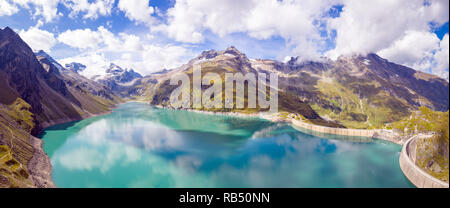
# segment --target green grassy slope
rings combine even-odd
[[[328,122],[324,120],[307,104],[294,95],[283,91],[278,91],[279,107],[279,111],[290,113],[298,113],[308,119],[313,123],[326,126],[335,127],[345,127],[333,122]],[[206,73],[211,72],[218,74],[222,80],[221,84],[223,92],[225,92],[225,73],[232,73],[241,72],[245,75],[245,72],[242,72],[242,68],[237,68],[239,64],[233,64],[233,62],[227,61],[225,63],[221,60],[217,61],[207,61],[202,63],[202,78]],[[156,105],[160,105],[170,107],[169,99],[171,94],[178,86],[171,86],[168,78],[167,80],[162,81],[154,87],[151,104]],[[240,109],[232,108],[234,109],[222,108],[202,108],[197,110],[216,112],[233,112],[247,114],[252,114],[269,110],[267,109],[261,109],[257,104],[257,108],[248,108],[248,101],[247,88],[244,95],[244,108]],[[193,67],[190,67],[184,71],[190,78],[192,81],[193,71]],[[225,106],[225,94],[217,95],[222,97],[222,106]],[[234,101],[233,105],[236,106],[236,93],[234,88],[233,94]],[[192,97],[193,89],[191,80],[190,93],[191,91],[191,107],[192,105]],[[203,86],[202,91],[208,88],[212,86]],[[265,91],[268,99],[270,96],[269,91]]]
[[[33,115],[29,110],[31,106],[21,99],[19,97],[15,102],[9,105],[0,104],[0,187],[34,187],[34,183],[30,180],[27,168],[28,163],[32,157],[34,152],[33,148],[29,142],[30,136],[30,132],[33,127]]]

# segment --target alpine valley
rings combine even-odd
[[[43,129],[56,125],[108,113],[120,103],[131,101],[145,102],[149,105],[170,108],[169,100],[170,94],[178,87],[170,85],[170,78],[179,73],[186,73],[192,75],[194,65],[202,65],[202,73],[215,72],[222,76],[227,72],[256,73],[278,73],[279,83],[278,89],[279,99],[279,116],[290,114],[297,115],[307,122],[323,126],[358,129],[371,129],[394,128],[401,123],[405,125],[420,112],[446,114],[446,121],[448,126],[449,94],[449,82],[441,78],[393,63],[374,54],[340,57],[335,61],[325,58],[319,61],[299,62],[299,57],[292,57],[288,62],[260,59],[250,59],[233,46],[222,51],[210,50],[202,53],[185,64],[177,68],[143,76],[131,69],[124,69],[114,63],[101,75],[90,77],[84,77],[82,72],[87,67],[81,63],[73,63],[63,66],[43,51],[34,52],[11,28],[0,29],[0,187],[54,187],[51,174],[52,168],[49,158],[42,148],[43,142],[38,138]],[[431,144],[438,148],[447,145],[447,152],[431,153],[446,156],[448,172],[448,128],[447,139]],[[262,110],[245,108],[231,111],[244,114],[255,114]],[[227,113],[229,109],[215,109],[216,112]],[[212,111],[207,109],[199,110]]]

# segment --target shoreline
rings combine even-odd
[[[238,117],[245,118],[257,118],[273,122],[279,122],[290,123],[286,120],[274,120],[272,119],[270,114],[264,113],[256,113],[248,114],[236,112],[219,112],[205,111],[194,109],[176,109],[168,107],[166,107],[158,105],[149,105],[160,109],[175,110],[191,112],[205,114],[211,115],[228,116]]]
[[[49,157],[43,148],[44,142],[41,137],[36,137],[30,134],[30,142],[34,150],[33,155],[28,163],[27,168],[30,173],[30,178],[35,184],[37,188],[58,188],[54,183],[52,176],[53,168]],[[111,114],[118,106],[128,102],[120,102],[111,107],[108,111],[103,112],[94,114],[90,113],[86,115],[81,116],[81,118],[71,119],[60,119],[43,123],[41,124],[42,128],[38,135],[41,135],[46,129],[56,125],[73,122],[79,121],[90,118],[100,116]]]
[[[53,168],[49,157],[43,148],[44,143],[42,139],[30,135],[30,142],[33,147],[34,151],[32,157],[28,163],[27,167],[29,174],[30,172],[30,177],[31,181],[35,184],[36,188],[56,188],[52,176]]]
[[[403,137],[397,135],[393,132],[387,130],[381,129],[375,129],[371,130],[365,129],[358,129],[336,128],[329,127],[312,124],[301,121],[294,118],[285,118],[281,117],[277,114],[259,113],[247,114],[235,112],[217,112],[205,111],[194,109],[176,109],[168,107],[157,105],[153,105],[153,107],[164,109],[185,111],[206,114],[212,115],[233,116],[247,118],[257,118],[266,120],[271,122],[278,123],[285,123],[291,125],[295,130],[311,135],[321,136],[318,134],[325,134],[338,136],[359,137],[365,137],[374,139],[378,139],[389,142],[397,144],[402,146],[411,136]],[[316,134],[308,132],[309,131],[315,132]]]
[[[412,164],[404,165],[408,163],[406,161],[410,162],[409,155],[405,155],[405,151],[408,147],[409,142],[418,135],[400,136],[391,131],[380,129],[369,130],[365,129],[354,129],[334,128],[310,124],[294,118],[289,119],[267,114],[246,114],[222,112],[212,112],[188,109],[181,109],[182,110],[206,114],[251,117],[261,118],[276,123],[288,123],[295,129],[300,132],[315,136],[324,137],[325,135],[353,137],[364,137],[373,139],[377,139],[399,145],[402,147],[398,162],[403,175],[414,185],[418,188],[448,188],[448,183],[443,182],[428,174],[422,174],[425,172],[414,165],[416,164],[410,165]],[[419,180],[417,174],[418,175],[425,175]],[[423,185],[418,185],[417,181],[423,182]],[[159,108],[170,109],[160,106],[155,106]],[[411,173],[414,168],[415,174]],[[172,109],[175,110],[181,110],[179,109]]]
[[[404,148],[405,139],[394,140],[391,138],[380,136],[379,131],[383,131],[383,129],[369,130],[353,129],[335,128],[327,127],[311,124],[292,118],[283,118],[276,114],[258,113],[247,114],[235,112],[214,112],[191,109],[177,109],[156,105],[151,105],[145,101],[130,100],[128,101],[118,103],[108,111],[96,114],[90,114],[79,119],[66,119],[50,122],[49,121],[42,131],[47,128],[57,125],[65,123],[83,120],[88,118],[111,114],[119,105],[130,103],[137,103],[146,104],[152,107],[161,109],[185,111],[213,115],[228,116],[232,116],[244,118],[257,118],[276,123],[285,123],[291,125],[296,130],[306,134],[315,135],[307,130],[309,130],[318,134],[324,134],[340,136],[357,137],[365,137],[374,139],[378,139],[400,145]],[[30,139],[36,150],[28,166],[32,180],[40,188],[56,188],[52,178],[52,166],[49,158],[47,154],[43,149],[44,144],[42,138],[38,138],[31,136]],[[335,130],[357,131],[371,131],[375,133],[371,135],[351,135],[339,133],[340,132]],[[332,132],[326,131],[323,129],[335,129],[334,133]],[[390,133],[389,137],[395,137],[394,133]],[[303,131],[295,127],[299,127],[307,131]],[[302,126],[309,126],[312,128],[305,128]],[[317,130],[313,127],[319,128]],[[34,170],[39,169],[38,172]],[[412,137],[408,137],[407,140]]]
[[[90,113],[86,115],[80,117],[82,118],[70,119],[59,119],[54,121],[48,122],[43,123],[45,124],[41,124],[42,128],[41,132],[38,133],[42,133],[45,129],[58,125],[73,122],[81,121],[89,118],[107,115],[112,113],[115,109],[117,109],[119,105],[133,102],[147,104],[147,102],[143,101],[123,101],[125,102],[121,102],[117,103],[108,110],[103,112],[93,114],[91,113]],[[40,139],[42,138],[36,137]]]
[[[316,135],[307,131],[308,130],[315,132],[319,134],[326,134],[339,136],[360,137],[365,137],[369,138],[378,139],[400,145],[403,145],[411,136],[403,137],[396,139],[394,137],[401,137],[392,132],[382,129],[375,129],[371,130],[365,129],[358,129],[336,128],[329,127],[312,124],[301,121],[294,118],[283,118],[276,114],[259,113],[247,114],[235,112],[215,112],[205,111],[194,109],[174,109],[169,107],[159,106],[153,106],[155,107],[164,109],[177,110],[199,113],[213,115],[234,116],[238,117],[251,118],[258,118],[262,119],[276,123],[286,123],[292,126],[296,130],[307,134]],[[297,128],[295,127],[303,128],[301,129]]]
[[[41,132],[38,133],[40,134],[46,129],[56,125],[68,123],[72,122],[81,121],[89,118],[106,115],[110,114],[116,107],[117,109],[117,105],[110,110],[103,112],[95,114],[90,114],[82,116],[80,117],[82,118],[70,119],[60,119],[48,122],[41,124],[42,128]],[[120,104],[122,104],[121,102]]]
[[[124,101],[126,102],[121,102],[114,105],[110,110],[99,113],[94,114],[90,114],[82,116],[80,117],[82,118],[70,119],[60,119],[49,122],[45,122],[44,124],[40,124],[42,125],[42,129],[40,133],[46,129],[54,126],[57,125],[74,122],[81,121],[89,118],[107,115],[112,113],[115,109],[117,109],[119,105],[129,103],[133,103],[133,102],[137,103],[148,104],[147,102],[143,101]],[[37,137],[35,138],[42,139],[38,137]]]

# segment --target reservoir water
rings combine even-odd
[[[303,133],[286,124],[275,123],[260,119],[206,114],[191,112],[155,108],[141,103],[129,103],[121,105],[110,114],[67,124],[58,125],[45,130],[42,136],[44,143],[44,149],[49,156],[53,167],[52,178],[58,187],[182,187],[372,187],[414,187],[403,174],[399,166],[398,160],[401,146],[395,144],[368,138],[322,138]]]

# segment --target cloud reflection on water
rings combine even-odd
[[[348,187],[407,186],[399,169],[385,160],[394,160],[399,150],[395,145],[387,146],[374,143],[360,143],[337,140],[322,139],[299,132],[284,124],[275,124],[250,120],[237,120],[233,117],[231,124],[236,131],[228,131],[230,127],[226,117],[222,118],[201,114],[175,117],[176,112],[151,110],[141,113],[146,116],[135,118],[121,111],[101,119],[97,119],[90,124],[88,119],[82,122],[83,127],[69,137],[64,144],[56,149],[51,159],[54,166],[54,181],[64,187],[100,186],[105,187]],[[383,179],[379,170],[392,175],[391,179]],[[68,181],[66,177],[78,178],[78,181]],[[48,132],[48,136],[58,136],[56,132]],[[200,122],[204,128],[195,127]],[[237,128],[238,123],[245,130]]]

